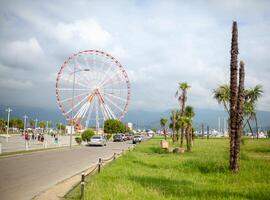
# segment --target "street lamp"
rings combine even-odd
[[[24,117],[24,132],[23,130],[24,135],[23,133],[25,140],[25,149],[28,150],[28,139],[25,134],[26,126],[26,121],[28,117],[25,115],[24,115],[23,119]]]
[[[77,72],[86,71],[90,71],[90,69],[88,68],[77,70],[75,68],[76,66],[74,65],[74,71],[72,72],[73,74],[73,80],[72,95],[72,104],[71,119],[71,127],[70,142],[70,148],[72,148],[72,137],[74,125],[73,117],[74,113],[73,114],[74,102],[74,97],[75,81],[75,75]]]
[[[7,140],[8,142],[9,130],[9,124],[10,116],[10,112],[13,110],[9,108],[4,111],[8,112],[8,116],[7,127],[7,131],[6,129],[7,135]]]

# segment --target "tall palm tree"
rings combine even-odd
[[[179,87],[177,91],[176,92],[176,96],[178,99],[180,106],[181,112],[181,116],[185,115],[184,114],[185,106],[187,99],[187,91],[191,86],[186,82],[181,82],[183,83],[179,83]],[[181,128],[181,139],[180,146],[183,147],[184,130],[185,129]]]
[[[180,122],[181,114],[181,113],[178,109],[176,112],[176,122],[175,126],[176,136],[176,140],[179,141],[179,131],[181,127],[181,120]]]
[[[235,137],[237,130],[237,109],[236,111],[237,105],[238,85],[238,35],[237,22],[235,21],[234,20],[232,29],[231,50],[230,71],[230,113],[229,111],[230,117],[229,125],[230,133],[230,169],[234,171],[234,163],[235,141]]]
[[[235,139],[234,150],[234,156],[233,171],[235,171],[235,172],[239,170],[240,149],[240,143],[242,134],[242,130],[244,111],[245,92],[244,86],[245,74],[244,66],[244,62],[242,61],[240,61],[239,78],[238,91],[237,102],[237,106],[236,110],[237,114],[236,131],[234,141]]]
[[[186,106],[184,113],[186,126],[186,135],[187,147],[187,151],[191,151],[192,143],[192,124],[193,118],[195,115],[195,113],[193,107],[189,106]]]
[[[160,121],[160,125],[163,130],[164,136],[165,141],[167,139],[166,134],[166,124],[168,120],[165,118],[161,118]]]
[[[170,121],[171,119],[170,127],[172,130],[172,140],[174,143],[176,138],[175,137],[175,133],[177,120],[177,116],[175,115],[177,115],[177,111],[173,110],[171,112]]]

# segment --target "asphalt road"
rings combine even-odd
[[[90,167],[90,165],[97,163],[99,157],[106,158],[110,156],[114,153],[118,153],[132,145],[130,141],[128,142],[123,142],[115,143],[109,142],[106,147],[92,147],[86,146],[61,149],[51,150],[22,155],[8,157],[6,158],[0,158],[0,200],[28,200],[57,183],[78,173]]]

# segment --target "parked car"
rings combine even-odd
[[[128,140],[132,140],[134,138],[130,135],[126,135],[127,139]]]
[[[105,137],[101,135],[96,135],[92,137],[91,137],[90,141],[88,143],[89,145],[102,146],[106,146],[106,144],[107,142]]]
[[[127,141],[128,140],[125,134],[122,134],[123,141]]]
[[[113,136],[113,141],[116,142],[122,142],[123,140],[123,136],[121,134],[117,134]]]
[[[140,135],[135,135],[133,138],[133,144],[140,143],[143,139],[144,138]]]

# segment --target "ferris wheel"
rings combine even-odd
[[[56,96],[59,107],[63,114],[71,124],[76,125],[78,129],[85,128],[94,127],[98,130],[100,125],[107,119],[121,119],[127,111],[130,98],[130,82],[127,73],[121,64],[113,57],[107,53],[96,50],[85,50],[71,56],[63,63],[57,76],[56,83]]]

